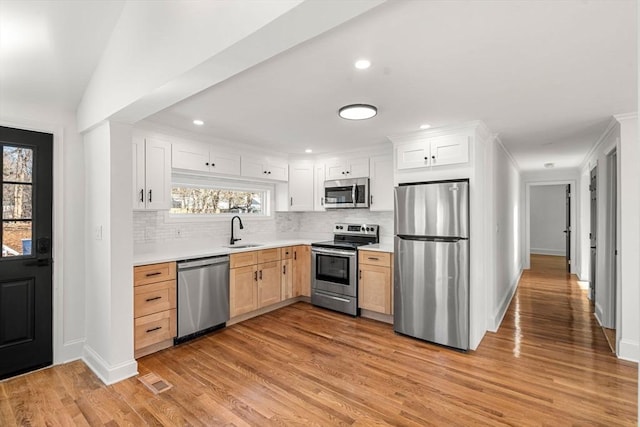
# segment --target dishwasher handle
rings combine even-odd
[[[205,266],[222,264],[229,263],[230,258],[227,254],[222,256],[212,257],[192,260],[180,261],[177,263],[177,267],[178,271],[194,268],[205,267]]]

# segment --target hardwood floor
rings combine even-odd
[[[488,333],[477,351],[465,354],[394,334],[389,324],[337,314],[300,303],[226,328],[218,333],[139,359],[139,374],[157,373],[174,387],[156,396],[134,378],[106,387],[80,361],[0,382],[0,425],[352,425],[493,425],[607,425],[636,425],[637,365],[619,360],[610,353],[604,336],[591,315],[585,294],[553,257],[535,256],[532,261],[532,270],[523,273],[520,285],[498,334]]]

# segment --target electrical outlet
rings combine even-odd
[[[182,237],[182,233],[181,229],[177,228],[175,230],[175,237],[178,238]]]

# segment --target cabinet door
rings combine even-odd
[[[146,208],[149,209],[159,210],[170,209],[171,205],[171,143],[153,139],[147,139],[145,142],[145,173],[146,195]]]
[[[263,161],[259,159],[248,158],[243,156],[241,159],[241,175],[245,177],[261,178],[265,178],[265,169]]]
[[[258,265],[258,275],[259,279],[258,294],[258,306],[259,308],[271,305],[281,301],[281,279],[280,262],[278,261]]]
[[[287,163],[270,162],[265,165],[267,173],[265,177],[268,179],[283,181],[288,181],[288,172],[289,168]]]
[[[145,147],[144,140],[140,138],[134,138],[132,148],[133,171],[132,204],[134,210],[141,210],[145,209],[145,202],[146,198],[145,189]]]
[[[326,163],[325,168],[325,180],[335,180],[340,179],[347,178],[350,176],[346,173],[348,166],[343,159],[335,159]]]
[[[429,158],[430,160],[430,150],[429,141],[425,140],[406,144],[398,146],[396,150],[397,160],[397,169],[401,170],[404,169],[418,168],[425,167],[430,165]]]
[[[189,143],[191,144],[182,143],[174,144],[172,146],[172,158],[171,162],[173,168],[195,171],[209,172],[210,170],[209,148],[206,144]]]
[[[288,259],[283,259],[281,262],[281,294],[282,300],[290,299],[294,297],[293,286],[293,276],[292,265],[293,261],[291,257]]]
[[[232,317],[258,309],[257,281],[258,279],[257,266],[255,265],[244,267],[230,269],[230,317]]]
[[[325,170],[325,164],[315,165],[314,180],[314,211],[325,211],[324,202],[324,192]]]
[[[431,166],[446,165],[462,163],[467,163],[469,160],[469,137],[466,135],[448,135],[428,139],[430,140]]]
[[[314,169],[313,164],[307,163],[292,163],[289,167],[289,174],[290,178],[289,185],[289,211],[314,211]]]
[[[231,175],[240,175],[241,171],[241,160],[240,155],[235,154],[223,153],[216,153],[212,152],[210,155],[210,171],[216,173]]]
[[[370,167],[369,158],[365,157],[364,158],[350,159],[348,163],[348,169],[347,167],[348,174],[350,178],[365,178],[369,177],[370,172],[369,165]]]
[[[360,265],[359,287],[358,291],[359,295],[358,302],[359,307],[365,309],[385,314],[391,314],[391,272],[390,268],[370,265]]]
[[[393,164],[391,156],[378,156],[370,158],[370,211],[392,211],[394,207]]]
[[[294,296],[310,296],[311,280],[311,257],[310,246],[306,245],[299,245],[294,248],[293,271],[293,278]]]

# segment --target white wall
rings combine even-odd
[[[133,255],[131,201],[131,168],[121,166],[131,164],[132,158],[131,132],[129,127],[106,122],[84,134],[86,177],[85,241],[86,255],[86,341],[83,354],[84,361],[107,385],[137,374],[137,364],[133,358],[133,276],[132,263]]]
[[[566,241],[564,232],[566,225],[566,185],[546,185],[544,186],[535,186],[531,188],[530,197],[530,230],[531,235],[530,240],[530,252],[533,254],[540,254],[564,256],[566,252]]]
[[[53,295],[54,365],[81,358],[84,339],[84,197],[84,188],[83,147],[81,137],[77,132],[74,112],[52,107],[12,102],[5,97],[0,96],[0,125],[52,133],[54,137],[54,212],[53,281],[54,291]]]
[[[497,139],[491,147],[492,190],[494,195],[492,218],[490,226],[492,235],[494,257],[493,276],[494,288],[488,299],[488,330],[497,331],[515,292],[522,270],[522,260],[520,247],[522,239],[521,213],[522,215],[521,179],[519,171],[515,163]]]

